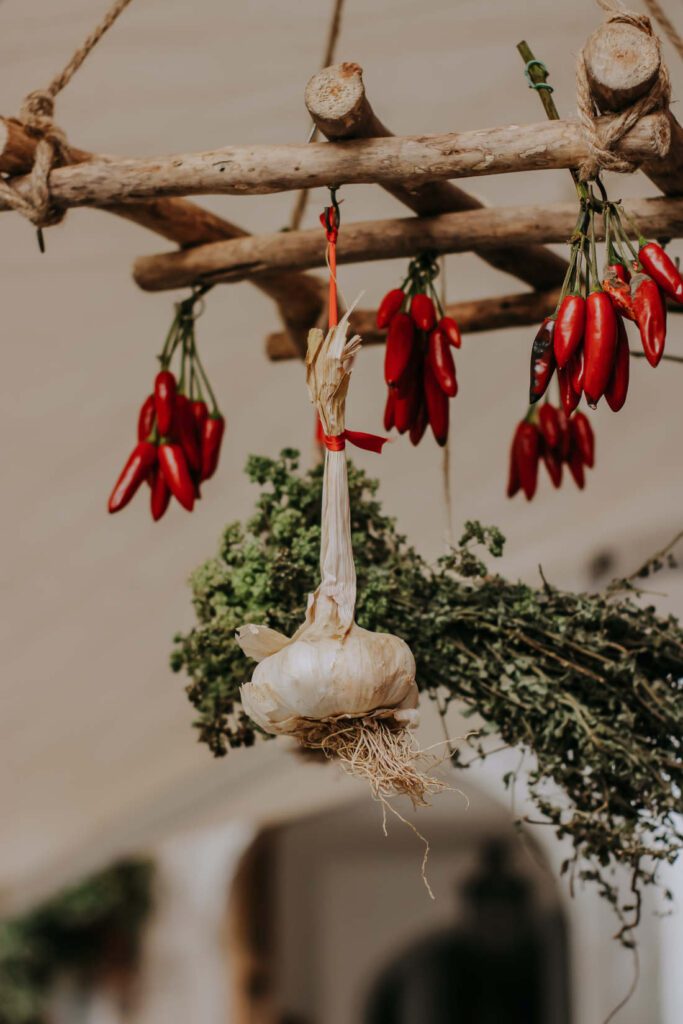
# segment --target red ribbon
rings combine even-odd
[[[322,438],[323,443],[329,451],[341,451],[345,449],[347,440],[352,445],[361,449],[380,454],[384,445],[389,439],[385,437],[365,432],[349,430],[344,430],[341,435],[329,436],[323,433]]]

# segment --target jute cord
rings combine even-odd
[[[651,16],[657,21],[671,43],[677,51],[679,55],[683,58],[683,38],[676,29],[673,23],[664,10],[658,0],[643,0],[646,6],[650,12]]]
[[[579,176],[582,181],[592,180],[603,170],[631,173],[636,170],[638,165],[614,151],[619,141],[632,130],[641,118],[658,110],[667,111],[671,94],[671,85],[668,69],[661,59],[658,76],[647,93],[622,112],[612,118],[606,126],[599,124],[598,119],[602,113],[590,88],[584,51],[582,49],[577,62],[577,102],[579,115],[591,156],[579,167]],[[654,38],[659,54],[660,44],[648,16],[624,10],[613,0],[597,0],[598,4],[608,14],[607,23],[617,22],[631,25]],[[662,132],[655,132],[655,145],[660,156],[665,156],[671,141],[667,123],[663,121]]]
[[[19,120],[30,135],[37,138],[34,160],[26,190],[21,192],[0,175],[0,193],[10,206],[39,228],[59,223],[63,218],[65,211],[54,204],[50,194],[49,175],[53,167],[69,162],[69,151],[65,132],[54,123],[54,102],[57,95],[68,83],[89,54],[132,0],[115,0],[100,23],[74,53],[66,65],[52,80],[46,88],[33,91],[27,95],[20,109]]]

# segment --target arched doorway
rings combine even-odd
[[[570,1024],[568,947],[564,914],[556,882],[529,836],[522,842],[505,810],[483,792],[470,790],[472,802],[469,812],[456,814],[448,798],[410,818],[430,841],[428,877],[437,899],[431,900],[419,875],[423,849],[414,832],[389,815],[389,837],[383,836],[381,809],[367,800],[263,831],[244,857],[233,886],[230,907],[231,960],[235,992],[234,1024],[443,1024],[523,1024]],[[513,993],[526,992],[529,1016],[517,1017]],[[487,997],[498,986],[502,999],[474,1000],[474,993],[485,984]],[[472,1016],[484,1009],[499,1016]]]

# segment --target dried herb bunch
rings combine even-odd
[[[620,939],[627,945],[639,916],[643,886],[655,883],[658,864],[675,860],[683,838],[673,819],[682,805],[683,631],[677,621],[641,604],[630,581],[616,581],[604,594],[569,593],[543,582],[538,588],[492,575],[472,548],[481,544],[493,557],[502,554],[504,539],[498,530],[469,522],[458,546],[431,567],[401,536],[376,499],[377,484],[349,464],[353,540],[358,570],[357,623],[370,630],[391,632],[404,638],[416,657],[418,686],[436,701],[442,715],[453,699],[484,720],[485,727],[474,740],[475,760],[489,755],[485,734],[496,733],[507,746],[518,746],[533,755],[526,773],[528,789],[544,821],[573,842],[573,854],[562,867],[574,879],[595,882],[621,918]],[[218,555],[197,569],[190,580],[198,624],[189,634],[177,636],[171,665],[190,674],[188,696],[199,712],[196,728],[215,755],[254,742],[254,728],[238,706],[239,687],[249,675],[249,665],[234,640],[235,630],[247,619],[290,634],[301,619],[318,571],[322,469],[298,474],[298,452],[286,449],[277,460],[252,456],[247,462],[247,476],[261,487],[255,515],[245,525],[231,524],[223,535]],[[620,900],[613,869],[620,864],[630,869],[633,899]]]
[[[144,858],[131,858],[117,863],[56,896],[23,916],[0,922],[0,1024],[45,1024],[50,1019],[49,998],[53,986],[63,973],[86,987],[108,971],[120,978],[124,972],[132,969],[137,959],[142,930],[152,904],[153,864]]]

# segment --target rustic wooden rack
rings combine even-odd
[[[319,320],[324,304],[323,279],[304,272],[325,265],[325,239],[318,229],[254,236],[181,196],[207,194],[257,195],[322,186],[373,183],[384,188],[418,216],[406,218],[344,224],[337,251],[340,263],[413,255],[426,248],[441,253],[472,252],[535,290],[449,306],[465,333],[535,323],[554,308],[567,263],[544,244],[564,241],[573,231],[577,207],[573,203],[493,209],[453,184],[450,179],[541,169],[577,168],[589,153],[579,121],[563,120],[436,135],[394,137],[371,108],[358,64],[344,63],[324,69],[309,81],[304,98],[313,121],[328,141],[303,145],[232,146],[207,152],[142,159],[116,159],[70,148],[70,163],[50,172],[50,190],[59,207],[93,206],[133,221],[178,244],[179,250],[137,259],[132,274],[143,289],[160,290],[209,283],[247,280],[271,297],[279,308],[285,330],[267,337],[268,357],[279,360],[303,354],[307,330]],[[664,195],[626,204],[646,233],[667,238],[683,236],[683,129],[668,110],[642,117],[617,150],[639,166]],[[654,38],[628,24],[606,23],[593,34],[585,51],[591,88],[602,109],[618,114],[647,92],[659,71],[659,49]],[[36,140],[18,121],[0,118],[0,170],[18,190],[28,193]],[[380,340],[370,312],[359,311],[353,324],[368,344]]]

